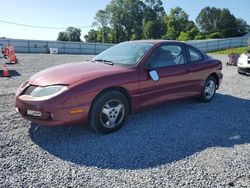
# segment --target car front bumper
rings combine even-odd
[[[80,106],[62,107],[61,105],[55,106],[52,107],[41,102],[33,101],[27,101],[23,100],[18,97],[16,97],[15,106],[16,111],[20,113],[22,117],[32,122],[40,125],[49,126],[68,125],[77,124],[81,124],[86,125],[88,121],[88,112],[90,107],[88,105],[84,106]],[[30,113],[28,112],[33,112],[34,114]]]

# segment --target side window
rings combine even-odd
[[[186,64],[186,60],[184,56],[184,52],[181,46],[177,45],[163,45],[159,47],[158,47],[153,54],[150,59],[150,66],[153,68],[158,68],[170,66],[182,64]]]
[[[198,51],[192,48],[188,48],[189,53],[191,62],[193,62],[202,61],[203,59],[203,58],[202,54]]]

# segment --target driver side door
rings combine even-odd
[[[187,71],[188,64],[187,63],[187,58],[184,46],[178,43],[167,43],[159,46],[153,51],[148,60],[146,64],[147,68],[143,68],[140,78],[140,101],[141,107],[144,107],[157,104],[164,102],[187,97],[192,95],[189,90],[190,85],[190,81],[189,74]],[[159,81],[153,81],[149,74],[149,70],[154,70],[158,73],[159,77]]]

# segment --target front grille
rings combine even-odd
[[[29,86],[23,91],[21,95],[30,95],[32,91],[34,91],[37,87],[38,86],[33,86],[31,85]]]

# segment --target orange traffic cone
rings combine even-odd
[[[10,46],[9,49],[9,58],[10,64],[14,64],[19,62],[18,61],[15,54],[14,49],[14,47]]]
[[[10,47],[9,50],[9,58],[10,64],[12,64],[14,59],[14,52],[12,47]]]
[[[10,77],[10,74],[6,65],[5,63],[3,73],[3,77]]]

